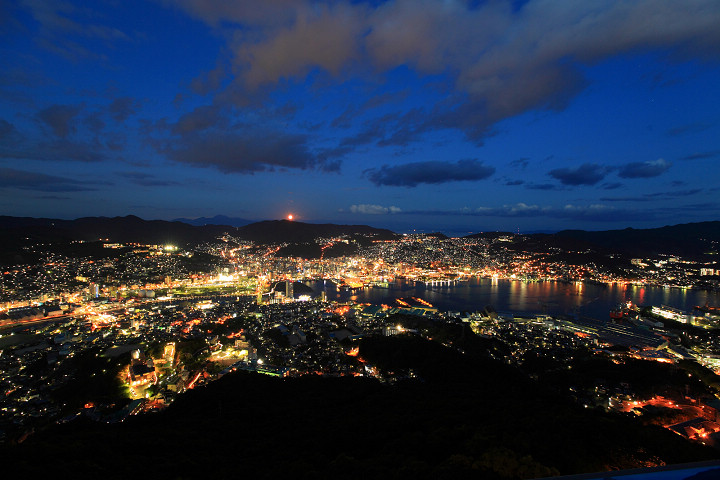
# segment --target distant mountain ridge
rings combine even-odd
[[[592,248],[624,254],[636,257],[661,254],[697,257],[710,252],[720,253],[720,221],[710,221],[675,225],[649,229],[640,229],[628,228],[620,230],[593,231],[575,230],[565,230],[554,233],[544,233],[524,234],[519,237],[526,239],[525,245],[529,247],[553,246],[568,249]],[[462,238],[483,238],[494,239],[505,236],[513,237],[517,234],[511,232],[485,232],[466,236]]]
[[[650,229],[638,229],[628,228],[621,230],[595,231],[567,230],[559,232],[553,235],[560,239],[578,241],[634,256],[641,257],[648,254],[662,254],[688,256],[694,256],[720,250],[720,221],[704,222],[681,224]]]
[[[0,216],[0,227],[6,233],[5,237],[22,236],[42,242],[70,241],[74,240],[95,241],[101,240],[118,243],[185,244],[204,241],[224,233],[228,227],[216,226],[197,227],[183,223],[160,220],[145,220],[133,215],[122,217],[85,217],[72,220]]]
[[[349,255],[355,253],[359,245],[369,244],[374,240],[385,240],[399,238],[393,231],[361,225],[313,224],[284,220],[259,222],[239,227],[210,224],[196,226],[177,221],[145,220],[133,215],[122,217],[85,217],[73,220],[42,218],[0,216],[0,264],[8,265],[26,263],[34,259],[37,255],[31,255],[24,247],[40,243],[68,243],[75,240],[90,242],[160,244],[170,244],[184,246],[212,241],[226,234],[261,244],[287,244],[281,254],[289,256],[303,256],[307,258],[318,258],[322,253],[321,246],[313,243],[315,238],[345,236],[354,241],[350,246],[342,244],[323,255]]]
[[[353,254],[360,245],[368,245],[375,240],[393,240],[402,236],[390,230],[361,225],[316,224],[285,220],[268,220],[240,226],[225,225],[223,220],[241,221],[241,219],[219,216],[195,219],[195,222],[219,222],[224,224],[207,223],[199,226],[177,221],[145,220],[133,215],[122,217],[86,217],[70,220],[43,218],[0,216],[0,263],[14,263],[19,260],[8,260],[18,256],[24,246],[34,243],[68,242],[75,240],[130,243],[191,245],[213,240],[227,233],[241,239],[265,245],[273,244],[286,246],[277,254],[313,258],[321,255],[320,245],[313,243],[316,238],[336,238],[342,236],[351,244],[336,243],[334,247],[323,252],[324,256]],[[567,249],[593,248],[598,250],[615,252],[637,257],[660,254],[694,257],[720,250],[720,221],[683,224],[650,229],[633,229],[598,231],[566,230],[551,234],[538,233],[520,236],[528,247],[554,246]],[[515,236],[510,232],[489,232],[470,235],[464,238],[496,238],[500,236]],[[443,239],[444,234],[428,234]]]
[[[174,222],[180,222],[195,226],[216,225],[220,225],[236,227],[241,227],[253,223],[253,221],[241,218],[234,217],[230,217],[223,215],[218,215],[211,217],[200,217],[195,219],[179,218],[172,220]]]
[[[264,244],[271,243],[282,243],[286,242],[297,243],[311,242],[317,237],[336,237],[344,235],[355,236],[359,239],[390,240],[399,238],[399,235],[389,230],[376,228],[364,225],[314,224],[285,220],[270,220],[250,224],[237,229],[235,233],[239,238]]]
[[[227,225],[209,224],[198,226],[176,221],[154,220],[145,220],[133,215],[122,217],[85,217],[73,220],[21,217],[0,216],[0,227],[5,232],[4,238],[22,237],[39,241],[70,241],[75,240],[94,241],[101,240],[120,243],[178,244],[182,245],[211,240],[225,233],[229,233],[242,239],[264,244],[295,243],[311,242],[317,237],[335,237],[345,235],[377,239],[391,239],[399,237],[393,231],[361,225],[314,224],[284,220],[276,220],[262,221],[239,227],[235,227]]]

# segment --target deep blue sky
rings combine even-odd
[[[291,212],[302,221],[367,224],[407,230],[477,231],[639,228],[720,219],[720,7],[718,0],[617,1],[435,1],[425,0],[351,1],[110,0],[97,2],[25,0],[0,3],[0,215],[60,217],[135,215],[148,219],[225,215],[253,220],[280,218]]]

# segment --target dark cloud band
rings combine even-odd
[[[365,170],[365,175],[374,184],[381,185],[415,187],[420,184],[439,184],[460,181],[475,181],[487,178],[494,174],[495,168],[484,164],[476,159],[467,159],[456,162],[436,161],[416,162],[395,166],[384,165],[379,168]]]

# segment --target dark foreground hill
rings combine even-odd
[[[384,369],[413,369],[422,379],[383,384],[373,379],[306,377],[283,380],[239,371],[188,393],[162,413],[130,418],[123,424],[103,425],[81,420],[33,435],[21,445],[0,448],[0,462],[28,478],[49,473],[67,473],[76,478],[128,478],[140,473],[147,478],[331,478],[494,479],[525,478],[703,460],[715,457],[715,451],[688,442],[664,429],[640,425],[636,419],[580,408],[563,397],[543,390],[509,367],[488,358],[469,357],[435,343],[412,337],[373,337],[362,342],[359,355]]]

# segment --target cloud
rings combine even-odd
[[[521,202],[513,205],[504,205],[500,207],[479,207],[473,210],[466,210],[463,214],[474,216],[486,216],[513,217],[536,216],[541,213],[549,211],[550,207],[541,207],[537,205],[529,205]]]
[[[180,182],[162,178],[159,178],[155,175],[142,172],[118,172],[116,175],[129,179],[132,183],[143,186],[150,186],[154,187],[161,186],[174,186],[181,185]]]
[[[265,0],[261,2],[229,2],[225,0],[161,0],[167,5],[181,8],[193,16],[199,18],[211,26],[216,27],[223,23],[229,23],[246,26],[251,25],[259,27],[268,27],[286,24],[294,18],[297,8],[309,8],[309,2],[305,0]]]
[[[640,0],[633,2],[558,2],[531,0],[524,2],[483,2],[416,0],[392,0],[381,2],[332,1],[328,4],[306,1],[273,0],[256,3],[190,0],[180,0],[171,4],[214,27],[226,30],[231,58],[225,60],[229,67],[213,71],[230,77],[227,81],[214,80],[213,84],[230,98],[246,101],[259,92],[267,92],[284,82],[305,79],[310,72],[323,71],[341,83],[348,69],[381,75],[401,66],[423,75],[443,75],[449,82],[440,102],[429,106],[424,122],[400,126],[397,135],[389,134],[387,141],[399,145],[417,138],[421,132],[450,128],[462,130],[470,140],[480,142],[498,121],[532,110],[563,109],[574,96],[588,85],[583,69],[619,54],[664,49],[680,61],[698,54],[713,54],[720,45],[720,11],[715,0],[692,0],[677,2],[670,0]],[[337,126],[347,126],[347,118],[338,118]],[[684,128],[679,126],[673,134],[681,134]]]
[[[411,142],[419,139],[422,134],[432,129],[428,122],[428,113],[422,108],[415,108],[398,117],[394,125],[387,129],[393,132],[381,139],[376,143],[380,146],[406,146]]]
[[[250,174],[263,171],[272,171],[276,169],[320,170],[327,172],[338,172],[342,158],[350,149],[343,146],[320,148],[310,148],[310,134],[288,132],[280,128],[272,121],[264,120],[249,122],[238,121],[236,112],[231,106],[203,105],[184,114],[173,124],[164,119],[147,125],[147,140],[157,151],[173,161],[199,167],[212,167],[226,173],[239,173]],[[274,111],[269,113],[283,115],[294,109],[293,104],[285,104],[281,112]]]
[[[355,205],[351,205],[349,209],[351,213],[368,214],[374,215],[385,214],[394,214],[399,213],[403,210],[395,206],[383,207],[385,206],[370,204],[359,204]]]
[[[551,170],[549,173],[550,176],[558,180],[564,185],[578,186],[579,185],[595,185],[604,178],[608,170],[607,168],[597,164],[586,163],[576,168],[562,168]]]
[[[209,105],[207,106],[201,106],[196,108],[192,111],[182,115],[176,123],[171,128],[172,133],[181,135],[183,134],[197,132],[208,129],[212,127],[227,127],[228,121],[222,113],[222,108],[218,106]]]
[[[85,182],[67,178],[9,168],[0,167],[0,188],[14,188],[26,190],[31,190],[47,192],[66,192],[89,191],[97,190],[96,188],[88,187]]]
[[[38,112],[36,116],[41,122],[50,127],[54,134],[59,137],[64,138],[77,130],[74,123],[75,119],[81,110],[81,106],[69,105],[53,105]]]
[[[704,190],[700,188],[695,188],[697,189],[693,189],[678,191],[674,191],[660,192],[649,194],[645,194],[645,197],[651,197],[649,198],[658,197],[675,197],[690,196],[694,195],[703,191]]]
[[[376,144],[380,146],[406,146],[411,142],[419,138],[421,134],[430,130],[427,123],[428,113],[422,108],[415,108],[403,113],[390,113],[365,121],[361,129],[356,133],[343,139],[340,145],[355,146],[370,144]]]
[[[97,143],[92,143],[80,142],[63,139],[57,140],[43,141],[35,143],[26,141],[14,143],[7,147],[0,143],[0,158],[12,158],[26,160],[59,161],[76,161],[89,163],[102,161],[106,159],[106,155],[103,151],[104,147]]]
[[[508,186],[512,186],[523,185],[525,182],[522,180],[515,180],[511,181],[506,181],[505,185]]]
[[[625,178],[649,178],[658,176],[664,173],[671,167],[671,163],[661,158],[657,160],[642,162],[635,162],[629,163],[619,168],[618,176]]]
[[[384,165],[380,168],[368,169],[364,173],[370,181],[377,185],[403,186],[414,187],[422,183],[429,184],[438,184],[456,181],[469,181],[480,180],[490,177],[495,171],[494,167],[485,165],[476,159],[466,159],[455,162],[439,161],[416,162],[395,166]]]
[[[525,184],[525,189],[538,190],[543,190],[547,191],[556,190],[554,191],[566,190],[566,188],[564,187],[553,184],[537,184],[531,183],[529,184]]]
[[[304,170],[315,169],[333,171],[340,167],[338,162],[328,160],[312,153],[308,146],[308,136],[301,134],[293,134],[267,129],[258,129],[248,128],[240,131],[219,132],[215,130],[189,133],[177,138],[171,138],[154,141],[157,150],[176,162],[201,167],[213,167],[225,173],[251,173],[272,170],[276,168],[284,168]]]
[[[1,118],[0,119],[0,158],[2,158],[2,152],[10,149],[17,145],[23,141],[23,136],[13,124]]]
[[[127,35],[115,28],[84,22],[81,23],[74,20],[72,16],[92,15],[92,13],[86,9],[80,9],[67,2],[62,2],[55,4],[50,4],[41,0],[25,0],[23,3],[31,12],[36,20],[46,29],[56,32],[67,32],[95,38],[108,39],[128,39]]]
[[[71,61],[76,62],[83,59],[104,59],[103,55],[95,52],[99,43],[106,45],[112,45],[119,41],[131,40],[129,36],[119,29],[94,22],[100,15],[84,5],[81,9],[68,2],[48,2],[41,0],[24,0],[21,5],[27,9],[40,27],[34,38],[40,46]],[[85,46],[90,45],[92,49]]]
[[[14,125],[0,119],[0,158],[10,158],[24,160],[59,161],[99,162],[108,158],[108,149],[112,149],[112,144],[120,135],[116,132],[107,132],[99,110],[82,116],[82,106],[54,105],[36,113],[35,118],[44,125],[49,127],[53,134],[46,131],[35,132],[32,137],[17,130]],[[82,134],[75,135],[78,124],[86,129]]]
[[[702,159],[713,158],[717,157],[720,153],[720,151],[711,151],[707,152],[700,152],[681,157],[681,160],[697,160]]]
[[[100,133],[106,126],[105,120],[104,122],[101,117],[101,113],[96,111],[86,115],[82,122],[90,131],[96,134]]]
[[[54,195],[39,195],[34,198],[36,198],[44,200],[69,200],[73,197]]]
[[[402,213],[408,215],[439,216],[462,216],[485,217],[515,218],[522,217],[541,217],[561,219],[567,219],[572,221],[615,222],[625,220],[645,220],[659,217],[662,212],[631,209],[623,209],[601,204],[580,205],[568,204],[561,206],[542,206],[534,204],[518,203],[492,207],[465,208],[457,210],[403,211]]]
[[[345,137],[340,144],[344,146],[357,146],[380,142],[385,136],[392,123],[396,122],[398,118],[398,114],[392,113],[365,122],[362,129],[354,135]],[[351,126],[348,123],[347,127]]]
[[[335,128],[350,128],[354,119],[359,114],[359,110],[357,106],[351,105],[344,110],[340,115],[334,118],[331,122],[331,126]]]
[[[698,133],[708,129],[713,126],[711,124],[703,123],[692,123],[688,124],[679,126],[666,130],[666,135],[671,136],[677,136],[684,135],[690,133]]]
[[[646,194],[639,196],[613,197],[602,197],[600,201],[625,202],[645,202],[656,201],[661,199],[674,198],[694,195],[703,191],[703,189],[698,188],[696,189],[678,191],[669,191]]]
[[[228,75],[227,66],[221,63],[218,63],[215,68],[207,72],[205,72],[191,81],[190,88],[193,92],[199,95],[204,96],[214,91],[219,89],[222,84],[224,77]],[[182,94],[178,94],[173,102],[177,105],[183,101],[184,97]]]
[[[512,160],[510,163],[511,166],[518,168],[524,169],[528,166],[530,158],[517,158],[519,159]]]
[[[263,41],[255,43],[242,43],[235,48],[235,63],[244,69],[243,81],[246,87],[253,89],[265,84],[274,83],[279,80],[306,75],[312,67],[318,66],[334,75],[338,75],[348,60],[359,56],[361,38],[366,28],[358,14],[359,7],[339,2],[331,6],[325,5],[315,5],[310,9],[298,9],[293,25],[286,28],[277,30]]]
[[[9,122],[5,120],[0,118],[0,140],[5,140],[3,139],[8,138],[12,135],[17,131],[14,125]]]
[[[108,107],[108,111],[115,120],[119,122],[123,122],[130,116],[136,113],[139,109],[139,102],[132,98],[128,97],[121,97],[115,99]]]
[[[679,207],[681,209],[691,209],[695,211],[716,210],[720,210],[720,203],[706,202],[707,203],[689,204]]]
[[[627,196],[623,197],[601,197],[600,199],[601,201],[618,202],[646,202],[653,201],[653,199],[649,197],[637,196]]]
[[[568,204],[559,209],[555,210],[551,215],[557,218],[565,218],[574,221],[579,221],[584,220],[602,222],[615,222],[625,220],[632,220],[649,219],[654,216],[654,212],[629,209],[618,209],[612,206],[608,206],[601,204],[579,205]]]

